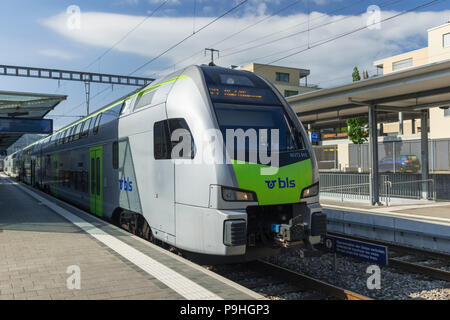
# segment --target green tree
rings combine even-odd
[[[351,118],[346,121],[348,128],[348,137],[353,143],[358,145],[358,169],[361,165],[361,145],[368,140],[369,135],[369,131],[364,128],[368,123],[368,117],[362,117],[360,118]]]
[[[355,66],[353,70],[352,76],[353,78],[353,82],[360,81],[361,79],[359,71],[357,67]]]
[[[367,130],[363,127],[368,124],[368,118],[366,117],[363,117],[359,118],[355,118],[349,119],[346,121],[348,128],[348,136],[353,143],[356,144],[361,144],[367,141],[368,139],[369,134],[368,130]]]

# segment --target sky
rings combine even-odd
[[[440,0],[427,7],[384,21],[383,20],[432,0],[250,0],[205,28],[212,21],[244,0],[77,0],[3,0],[0,15],[0,64],[119,74],[141,76],[155,78],[192,64],[209,63],[210,55],[205,55],[204,49],[212,47],[220,51],[215,64],[226,67],[244,65],[254,62],[309,69],[308,83],[327,88],[351,82],[351,76],[354,65],[370,74],[377,73],[372,63],[376,60],[427,46],[427,29],[446,23],[450,18],[450,0]],[[63,94],[69,97],[46,117],[54,119],[54,128],[58,129],[86,114],[84,83],[0,76],[0,90]],[[91,84],[91,112],[135,89],[127,86]],[[382,21],[379,25],[351,33],[378,18]],[[158,56],[188,36],[186,40],[158,58]],[[350,33],[335,40],[330,40],[346,33]],[[154,61],[138,69],[153,59]]]

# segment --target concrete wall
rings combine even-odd
[[[413,58],[413,64],[411,68],[442,61],[450,59],[450,47],[443,48],[443,35],[450,33],[450,23],[445,24],[428,30],[428,47],[412,51],[377,61],[373,64],[380,66],[383,65],[383,75],[398,71],[406,70],[409,68],[393,71],[391,66],[394,62],[403,60],[409,58]],[[435,139],[450,138],[450,116],[444,116],[444,110],[437,108],[432,108],[430,111],[430,126],[429,139]],[[386,123],[383,128],[385,133],[394,133],[399,132],[399,125],[397,121],[396,123]],[[404,133],[408,134],[412,133],[411,119],[407,121],[404,121]],[[416,119],[415,123],[416,131],[418,133],[417,128],[420,127],[420,119]]]
[[[430,126],[429,139],[435,139],[450,138],[450,116],[444,116],[444,110],[439,108],[431,108],[429,112],[430,112]]]
[[[443,45],[443,35],[449,33],[450,33],[450,22],[441,26],[434,28],[428,30],[428,63],[432,63],[450,59],[450,47],[444,48]]]

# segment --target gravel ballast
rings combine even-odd
[[[408,299],[427,300],[450,300],[450,282],[432,279],[422,275],[404,272],[390,267],[380,266],[381,274],[380,289],[368,289],[367,282],[372,273],[365,273],[370,264],[369,263],[338,255],[336,260],[337,269],[334,273],[334,254],[328,253],[318,257],[300,258],[300,250],[292,250],[272,257],[266,258],[267,261],[298,272],[308,275],[312,277],[358,293],[363,295],[377,299],[402,300]],[[295,296],[286,296],[287,299],[296,299]]]

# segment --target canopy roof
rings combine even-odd
[[[409,69],[403,71],[375,77],[332,88],[323,89],[286,98],[303,123],[309,123],[318,125],[330,122],[335,122],[344,119],[368,114],[368,105],[376,106],[376,110],[381,113],[390,112],[398,112],[415,113],[420,110],[433,107],[450,105],[450,60]]]
[[[48,113],[56,107],[59,103],[68,97],[65,95],[44,94],[38,93],[17,92],[5,91],[0,91],[0,117],[28,118],[37,119],[42,119]],[[0,153],[5,150],[22,136],[22,133],[0,133]]]

